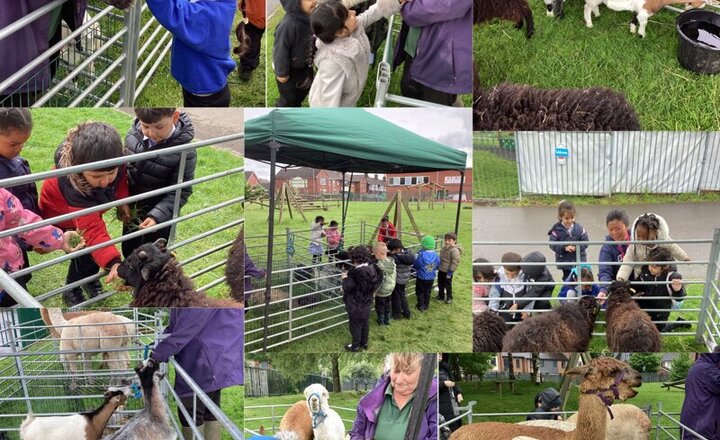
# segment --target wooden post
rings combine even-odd
[[[396,194],[397,199],[396,200],[394,216],[394,222],[397,232],[397,238],[401,240],[402,234],[402,204],[404,200],[402,196],[402,191],[398,191]]]
[[[419,242],[422,240],[422,234],[416,222],[408,204],[407,201],[404,201],[404,206],[414,230],[416,236]]]

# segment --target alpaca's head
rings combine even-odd
[[[600,310],[600,304],[594,296],[590,295],[583,295],[578,302],[579,306],[588,322],[594,328],[594,323]]]
[[[304,393],[308,407],[311,413],[317,413],[328,408],[328,404],[329,394],[326,388],[320,384],[310,384],[304,391]]]
[[[613,305],[617,304],[633,302],[632,293],[630,287],[630,283],[626,281],[613,281],[609,287],[609,293],[607,301],[607,308],[611,308]]]
[[[162,239],[158,239],[155,243],[149,244],[144,244],[135,249],[132,254],[123,261],[118,268],[118,275],[134,288],[138,288],[150,279],[154,277],[174,256],[166,249],[166,240]]]
[[[616,359],[607,357],[594,358],[588,365],[567,370],[565,374],[571,377],[581,377],[580,390],[582,394],[595,394],[604,396],[607,400],[612,401],[616,399],[623,400],[637,396],[637,391],[633,389],[642,385],[642,378],[640,374],[625,363]]]

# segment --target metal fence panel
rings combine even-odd
[[[518,171],[517,167],[516,146],[514,133],[506,132],[474,132],[473,137],[473,199],[477,200],[488,199],[515,199],[519,197]]]
[[[706,146],[704,160],[704,169],[700,183],[699,191],[720,191],[720,167],[720,132],[709,132],[707,135]]]

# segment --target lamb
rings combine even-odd
[[[531,317],[517,325],[507,333],[503,339],[503,352],[583,352],[587,351],[597,315],[600,308],[596,299],[586,294],[577,301],[566,302],[551,311]]]
[[[245,251],[244,242],[244,229],[241,229],[238,235],[234,241],[229,252],[225,273],[227,283],[230,287],[230,294],[232,298],[242,304],[244,303],[244,255]]]
[[[279,431],[275,436],[279,438],[294,438],[293,433],[300,440],[313,440],[314,436],[313,425],[312,419],[308,410],[308,407],[305,401],[298,401],[291,406],[285,413],[282,418],[279,427]]]
[[[68,439],[79,440],[100,440],[104,430],[110,418],[117,408],[125,403],[130,392],[130,386],[120,388],[110,387],[104,395],[104,401],[101,406],[92,411],[66,416],[37,417],[32,414],[27,415],[20,428],[20,439],[25,440],[64,440]]]
[[[630,32],[644,37],[647,23],[649,18],[665,6],[675,3],[681,3],[698,8],[705,6],[705,0],[585,0],[584,13],[584,19],[587,27],[592,29],[593,25],[591,15],[599,16],[599,4],[605,4],[609,8],[618,11],[632,11],[634,16],[630,24]]]
[[[518,29],[522,28],[523,24],[526,24],[526,39],[531,38],[534,32],[534,27],[533,16],[527,0],[474,0],[473,11],[473,23],[477,24],[489,21],[496,18],[515,22]]]
[[[143,396],[144,408],[138,413],[122,428],[106,440],[173,440],[177,439],[177,433],[171,424],[168,405],[160,392],[159,384],[165,374],[157,372],[159,364],[152,359],[147,359],[136,366],[135,371],[140,381]]]
[[[509,440],[522,436],[540,440],[605,440],[607,427],[606,420],[609,407],[615,399],[625,400],[636,396],[638,392],[632,388],[642,385],[642,377],[639,373],[622,362],[612,358],[602,357],[593,359],[588,365],[567,370],[565,374],[572,377],[581,377],[578,419],[575,430],[567,432],[552,428],[493,422],[477,423],[464,426],[457,430],[451,435],[450,440]]]
[[[315,440],[344,440],[345,436],[345,431],[344,424],[338,413],[329,407],[329,394],[326,388],[320,384],[310,384],[304,391],[305,396],[309,413],[312,420],[313,433]]]
[[[491,310],[473,315],[473,352],[497,352],[501,351],[503,338],[507,331],[507,325],[503,318]]]
[[[630,283],[626,281],[614,281],[609,288],[610,293],[607,300],[606,315],[606,333],[609,348],[614,352],[662,352],[662,343],[660,333],[648,314],[640,308],[631,296]]]
[[[154,243],[144,244],[135,249],[131,255],[121,263],[118,269],[118,275],[133,287],[133,300],[129,306],[134,307],[197,307],[232,308],[242,307],[242,304],[234,300],[211,298],[201,292],[196,291],[190,278],[185,275],[172,254],[166,248],[166,240],[161,238]]]
[[[646,414],[641,409],[636,406],[628,404],[620,404],[612,406],[611,410],[613,415],[613,419],[606,413],[606,435],[605,440],[649,440],[652,428],[650,420]],[[521,422],[517,423],[529,426],[540,426],[568,431],[573,431],[576,427],[578,416],[577,412],[565,421],[551,420],[536,420]]]

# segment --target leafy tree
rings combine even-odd
[[[629,362],[630,366],[639,372],[646,372],[653,373],[658,371],[660,366],[661,358],[660,354],[646,353],[634,353],[629,357]]]
[[[689,370],[692,364],[689,356],[687,352],[681,352],[672,360],[671,365],[671,369],[670,380],[673,381],[682,380],[686,378]]]
[[[478,376],[481,381],[485,373],[492,368],[492,359],[496,356],[492,353],[465,353],[457,355],[457,362],[465,374],[466,378],[471,375]]]

